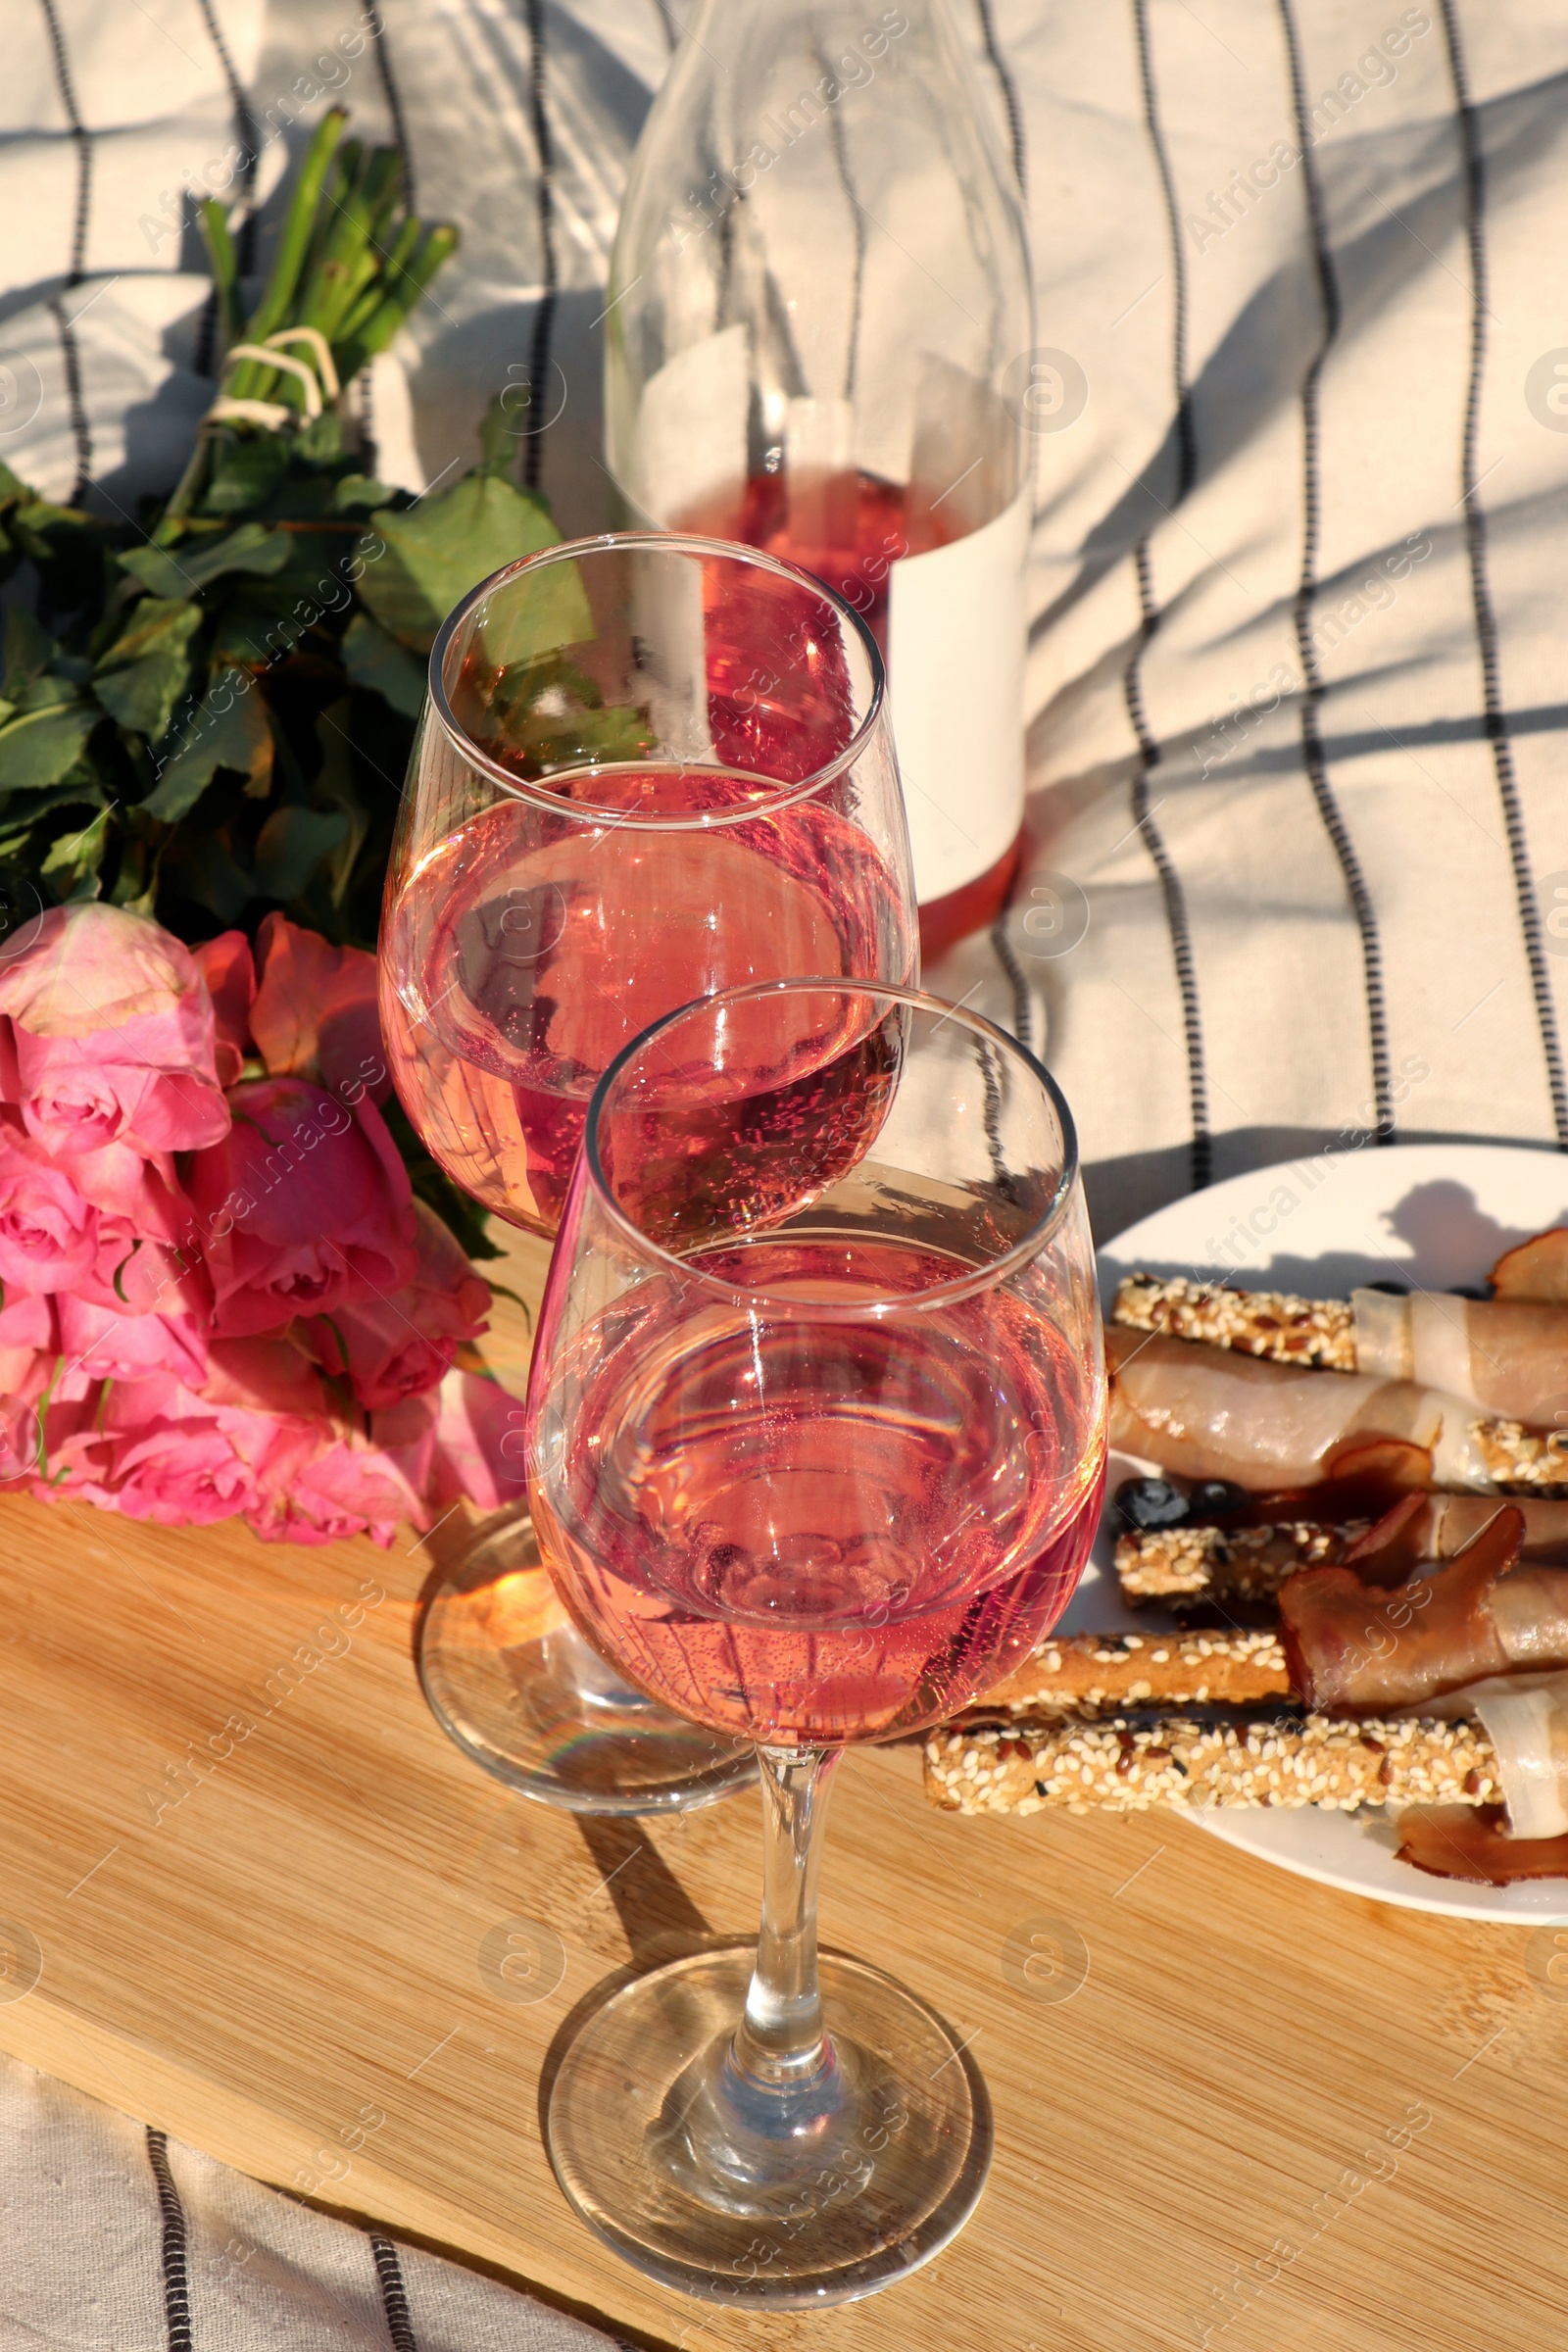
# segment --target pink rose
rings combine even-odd
[[[190,1224],[190,1209],[175,1180],[172,1153],[146,1154],[123,1144],[116,1143],[94,1149],[59,1154],[84,1199],[106,1218],[117,1220],[135,1237],[175,1243]]]
[[[52,1298],[48,1296],[9,1294],[0,1309],[0,1398],[28,1393],[34,1368],[33,1357],[41,1350],[52,1358],[58,1354],[57,1330]]]
[[[21,1396],[7,1396],[0,1398],[0,1487],[30,1477],[36,1471],[40,1437],[37,1411],[33,1402]]]
[[[208,1351],[208,1374],[202,1393],[209,1404],[296,1419],[318,1433],[322,1427],[336,1434],[337,1420],[317,1367],[289,1336],[210,1340]]]
[[[226,1090],[238,1081],[244,1061],[251,1052],[250,1010],[256,992],[256,977],[250,946],[243,932],[233,929],[192,949],[192,956],[203,976],[214,1004],[216,1027],[216,1062],[219,1084]]]
[[[441,1219],[423,1201],[414,1200],[417,1261],[414,1282],[393,1295],[344,1306],[312,1322],[309,1333],[324,1369],[333,1376],[348,1373],[357,1401],[374,1411],[436,1387],[450,1368],[458,1346],[479,1335],[489,1313],[490,1292]]]
[[[187,1188],[215,1296],[214,1330],[220,1338],[273,1331],[296,1315],[318,1315],[400,1291],[416,1273],[413,1198],[406,1171],[377,1111],[367,1098],[350,1109],[315,1086],[289,1077],[241,1084],[229,1094],[233,1127],[221,1141],[194,1156]]]
[[[428,1499],[434,1461],[440,1399],[434,1392],[426,1392],[370,1414],[370,1441],[386,1456],[417,1500],[417,1507],[410,1512],[411,1523],[420,1528],[427,1526],[433,1514]]]
[[[188,1316],[206,1328],[211,1320],[212,1293],[205,1266],[188,1235],[184,1247],[139,1235],[121,1217],[99,1216],[99,1250],[90,1274],[80,1283],[76,1295],[83,1302],[120,1317],[159,1314]]]
[[[321,1544],[366,1533],[387,1549],[399,1525],[421,1522],[420,1500],[392,1456],[368,1440],[336,1439],[283,1478],[265,1481],[263,1499],[247,1516],[254,1532],[263,1540]]]
[[[31,1476],[38,1467],[41,1436],[39,1405],[57,1375],[60,1360],[53,1342],[53,1316],[48,1300],[20,1300],[0,1313],[0,1484]],[[43,1335],[34,1344],[27,1335]]]
[[[493,1379],[453,1369],[441,1385],[434,1460],[430,1471],[429,1495],[436,1508],[465,1498],[486,1512],[520,1501],[525,1492],[522,1404]]]
[[[334,946],[318,933],[293,924],[279,911],[267,915],[258,932],[257,954],[262,979],[249,1014],[251,1033],[270,1074],[307,1076],[352,1102],[365,1088],[378,1103],[386,1100],[392,1084],[383,1054],[378,1012],[376,958],[365,950]]]
[[[26,1130],[51,1151],[63,1154],[119,1142],[146,1154],[210,1147],[225,1132],[228,1116],[216,1076],[214,1007],[190,952],[157,924],[111,906],[87,903],[45,911],[24,950],[0,963],[0,1100],[18,1105]]]
[[[47,1293],[79,1285],[95,1263],[99,1246],[97,1212],[82,1197],[71,1174],[23,1129],[15,1112],[0,1111],[0,1284],[20,1292]]]
[[[110,1385],[102,1401],[101,1426],[80,1429],[58,1448],[63,1476],[53,1488],[53,1494],[109,1505],[129,1516],[171,1526],[207,1525],[258,1506],[266,1477],[285,1484],[320,1442],[318,1426],[306,1415],[282,1416],[213,1401],[171,1377],[157,1374]],[[54,1468],[56,1449],[51,1430],[50,1461]]]
[[[205,1322],[193,1315],[163,1312],[117,1312],[75,1297],[62,1296],[58,1302],[60,1348],[67,1364],[89,1379],[138,1380],[165,1371],[189,1388],[200,1388],[207,1374],[207,1342]]]

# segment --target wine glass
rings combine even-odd
[[[506,1219],[546,1237],[555,1233],[595,1082],[624,1044],[657,1016],[720,986],[801,972],[905,981],[916,976],[918,953],[906,827],[877,651],[858,617],[822,585],[781,561],[700,539],[629,533],[555,547],[500,570],[459,605],[437,637],[389,872],[381,935],[381,1015],[399,1098],[433,1156],[464,1190]],[[418,1634],[421,1682],[439,1721],[479,1761],[523,1792],[586,1811],[636,1812],[705,1800],[752,1777],[750,1747],[677,1717],[619,1680],[565,1619],[543,1573],[525,1514],[496,1525],[430,1595]],[[523,1492],[519,1408],[515,1479]]]
[[[1057,1619],[1080,1575],[1100,1510],[1105,1467],[1105,1383],[1093,1256],[1069,1113],[1048,1073],[990,1021],[905,988],[806,978],[725,992],[666,1016],[625,1049],[597,1088],[542,1309],[527,1401],[528,1488],[542,1547],[574,1621],[639,1687],[720,1736],[759,1743],[765,1838],[760,1942],[675,1960],[611,1994],[566,2046],[549,2097],[547,2142],[565,2196],[610,2243],[644,2272],[699,2295],[799,2308],[867,2294],[939,2250],[973,2209],[990,2156],[987,2096],[968,2054],[923,1999],[868,1964],[815,1951],[815,1886],[827,1786],[845,1744],[915,1733],[1001,1681]]]

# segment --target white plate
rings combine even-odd
[[[1135,1271],[1228,1279],[1240,1286],[1277,1288],[1318,1297],[1343,1297],[1358,1283],[1388,1279],[1432,1288],[1480,1283],[1502,1250],[1546,1227],[1568,1223],[1568,1164],[1553,1151],[1486,1145],[1368,1146],[1358,1152],[1286,1163],[1238,1177],[1173,1203],[1118,1236],[1100,1254],[1101,1285],[1107,1311],[1119,1279]],[[1501,1922],[1568,1924],[1568,1886],[1548,1881],[1497,1889],[1429,1877],[1396,1860],[1394,1828],[1376,1808],[1353,1815],[1305,1807],[1294,1810],[1231,1809],[1189,1817],[1211,1835],[1286,1869],[1356,1894],[1428,1911]],[[1062,1623],[1063,1630],[1149,1630],[1174,1621],[1125,1609],[1116,1588],[1109,1532],[1102,1521],[1090,1568]],[[1110,1485],[1155,1466],[1112,1455]]]

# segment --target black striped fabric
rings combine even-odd
[[[372,2235],[369,2242],[375,2269],[389,2339],[394,2352],[417,2352],[398,2251],[393,2242],[381,2235]]]
[[[529,108],[538,165],[536,202],[541,260],[541,288],[528,360],[529,419],[531,428],[524,441],[523,473],[528,488],[538,488],[543,458],[544,430],[533,421],[548,414],[554,321],[559,298],[560,274],[556,235],[554,180],[555,161],[547,99],[547,53],[543,0],[523,0],[530,52]]]
[[[41,0],[57,85],[76,151],[77,173],[69,266],[64,288],[68,294],[83,282],[91,210],[93,164],[93,142],[79,109],[61,19],[55,0]],[[76,477],[70,494],[73,505],[85,498],[94,454],[83,391],[78,341],[65,302],[57,295],[49,303],[61,343],[76,462]]]
[[[161,2221],[161,2254],[168,2352],[193,2352],[188,2267],[188,2232],[185,2213],[169,2163],[167,2134],[149,2127],[146,2133],[147,2152],[157,2191]]]
[[[1164,837],[1155,821],[1150,783],[1164,755],[1146,713],[1143,686],[1144,658],[1159,625],[1160,613],[1152,579],[1149,528],[1135,546],[1133,558],[1140,621],[1123,674],[1123,696],[1138,749],[1132,786],[1132,816],[1158,879],[1181,1003],[1191,1119],[1190,1179],[1193,1190],[1205,1188],[1212,1176],[1212,1144],[1202,1028],[1196,965],[1185,890]],[[1187,291],[1185,251],[1174,179],[1160,125],[1148,15],[1148,0],[1134,0],[1135,27],[1146,129],[1152,149],[1166,211],[1173,282],[1173,375],[1175,402],[1176,477],[1170,512],[1183,504],[1197,480],[1197,443],[1187,372]]]
[[[259,158],[259,134],[256,120],[239,77],[213,0],[199,0],[201,16],[219,61],[232,110],[235,140],[240,151],[237,193],[239,201],[249,208],[254,198]],[[256,230],[255,212],[248,210],[240,224],[237,243],[237,260],[242,276],[254,269]]]
[[[1027,147],[1023,113],[1014,79],[998,40],[991,0],[975,0],[984,47],[1000,87],[1008,126],[1011,159],[1020,193],[1027,194]]]
[[[992,946],[1004,974],[1011,994],[1011,1033],[1027,1051],[1035,1051],[1032,992],[1028,979],[1012,946],[1005,913],[996,921],[991,934]]]
[[[1343,310],[1315,158],[1300,44],[1291,0],[1278,0],[1288,56],[1297,141],[1321,320],[1320,335],[1302,380],[1299,398],[1302,453],[1302,532],[1300,571],[1292,612],[1303,685],[1299,707],[1302,759],[1312,796],[1339,864],[1359,935],[1371,1063],[1376,1139],[1381,1145],[1393,1142],[1395,1133],[1388,1025],[1379,924],[1359,858],[1328,774],[1319,722],[1325,690],[1318,662],[1314,626],[1320,522],[1320,390],[1323,371],[1341,330]]]
[[[245,209],[236,243],[236,258],[242,278],[254,270],[257,225],[254,200],[259,154],[257,125],[237,73],[213,0],[198,0],[203,21],[219,62],[229,96],[239,159],[237,194]],[[199,374],[213,375],[219,311],[216,287],[204,305],[194,364]]]
[[[1476,110],[1472,102],[1455,0],[1439,0],[1462,155],[1465,209],[1464,226],[1471,277],[1470,349],[1461,446],[1461,492],[1471,591],[1483,683],[1484,717],[1505,827],[1512,875],[1559,1150],[1568,1151],[1568,1098],[1556,1015],[1545,963],[1539,906],[1513,759],[1510,727],[1503,702],[1498,635],[1489,577],[1487,520],[1476,483],[1476,447],[1486,368],[1488,303],[1485,164]]]

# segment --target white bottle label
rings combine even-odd
[[[643,515],[657,519],[656,527],[669,528],[672,520],[745,479],[749,392],[748,328],[740,322],[681,350],[646,383],[628,479],[620,483]]]
[[[1024,671],[1026,643],[1025,571],[1032,518],[1032,491],[1026,486],[1001,514],[957,542],[897,561],[891,567],[889,622],[890,708],[910,835],[917,899],[926,905],[980,877],[1004,856],[1019,832],[1024,805]]]

